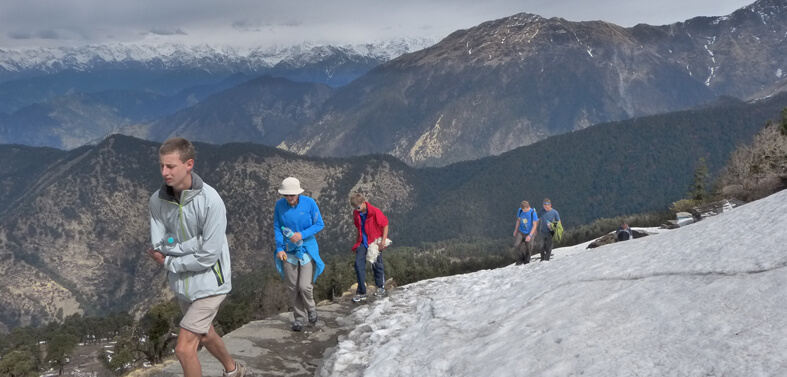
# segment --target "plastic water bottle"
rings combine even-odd
[[[287,240],[289,241],[294,234],[294,232],[288,228],[283,226],[281,228],[282,232],[286,239]],[[295,243],[296,246],[300,246],[303,244],[303,240],[302,239]]]
[[[176,244],[177,242],[173,235],[169,234],[168,234],[163,237],[161,241],[154,245],[154,248],[159,251],[166,254],[167,250]]]

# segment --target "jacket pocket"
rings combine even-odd
[[[213,265],[212,270],[214,275],[216,279],[217,285],[219,287],[223,285],[225,281],[224,276],[224,275],[220,261],[218,261]]]

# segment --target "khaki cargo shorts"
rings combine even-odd
[[[179,326],[182,328],[197,334],[207,334],[218,311],[220,305],[226,297],[226,294],[222,295],[211,296],[195,300],[194,302],[179,301],[181,311],[184,315]]]

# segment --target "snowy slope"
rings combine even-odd
[[[582,246],[556,250],[554,260],[420,282],[400,288],[389,297],[355,310],[346,320],[358,323],[353,331],[339,343],[319,372],[321,376],[734,376],[787,376],[787,215],[787,190],[769,197],[684,228],[585,251]]]

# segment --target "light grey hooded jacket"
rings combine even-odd
[[[189,302],[206,297],[229,293],[231,289],[231,269],[229,249],[226,234],[226,208],[221,198],[214,188],[204,183],[200,177],[192,172],[192,189],[182,191],[180,200],[174,197],[173,189],[165,184],[150,197],[150,206],[151,242],[155,247],[163,238],[172,236],[177,243],[169,247],[160,247],[157,249],[166,255],[164,265],[167,270],[170,287],[178,298]]]

